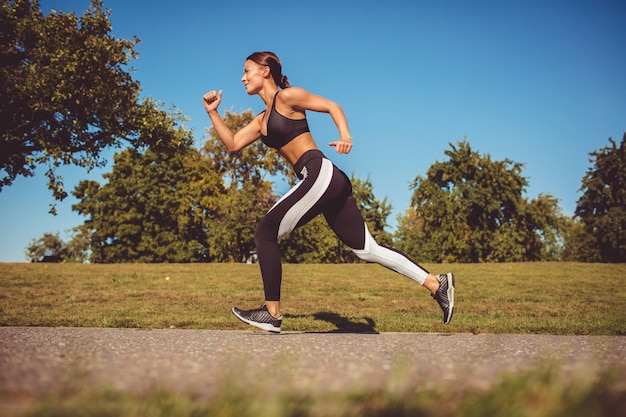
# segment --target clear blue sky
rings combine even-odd
[[[221,111],[263,110],[260,98],[247,96],[240,81],[245,56],[257,50],[272,50],[280,56],[291,83],[340,103],[346,112],[354,140],[354,150],[347,156],[338,156],[326,144],[339,136],[329,115],[309,114],[309,122],[319,146],[347,173],[365,179],[369,174],[378,199],[387,198],[394,208],[389,220],[395,230],[396,215],[408,209],[411,195],[409,183],[438,160],[446,160],[444,152],[451,144],[466,138],[474,150],[498,160],[506,158],[525,164],[524,174],[528,179],[527,198],[546,192],[559,198],[563,213],[573,215],[582,178],[590,166],[588,153],[608,145],[609,136],[620,141],[626,129],[626,4],[623,0],[401,1],[336,0],[286,1],[221,1],[104,0],[105,7],[112,9],[113,35],[119,38],[139,37],[142,41],[136,48],[141,56],[132,63],[143,94],[179,108],[189,118],[199,146],[209,122],[200,103],[202,94],[211,89],[224,89]],[[21,178],[0,193],[0,261],[25,261],[24,250],[30,241],[48,232],[60,232],[64,238],[68,229],[85,221],[71,210],[73,196],[58,205],[58,216],[47,214],[52,197],[46,187],[43,168],[35,178]],[[41,0],[42,10],[76,11],[80,15],[88,6],[88,0]],[[90,178],[102,182],[101,171],[88,174],[78,169],[62,169],[68,192],[82,179]]]

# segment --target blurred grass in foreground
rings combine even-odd
[[[410,280],[377,265],[367,264],[322,265],[284,265],[283,296],[283,330],[321,332],[345,331],[356,332],[471,332],[572,335],[626,335],[626,264],[536,263],[506,263],[502,264],[467,264],[423,265],[434,273],[454,271],[457,283],[455,316],[450,326],[441,325],[441,312],[426,290]],[[0,326],[15,326],[229,329],[248,328],[231,315],[230,307],[256,308],[264,301],[258,265],[230,264],[22,264],[0,263]]]
[[[558,366],[545,364],[534,369],[515,375],[508,375],[487,391],[460,391],[444,387],[438,390],[424,389],[419,386],[397,386],[393,389],[377,391],[348,391],[313,395],[273,390],[267,381],[226,381],[223,388],[210,398],[202,398],[192,395],[163,391],[154,391],[142,396],[116,391],[63,391],[14,410],[16,416],[33,417],[64,417],[71,416],[94,417],[105,416],[128,417],[135,416],[188,417],[241,417],[245,416],[272,417],[364,416],[368,417],[397,416],[472,417],[477,416],[501,417],[522,416],[545,417],[617,417],[626,415],[626,386],[610,371],[605,371],[592,378],[571,378],[559,371]]]

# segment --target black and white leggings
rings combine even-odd
[[[309,150],[303,154],[293,167],[300,181],[291,189],[269,210],[256,229],[255,239],[264,287],[266,301],[280,301],[282,274],[281,256],[278,242],[282,237],[311,220],[321,212],[329,225],[336,234],[360,259],[382,265],[422,284],[428,276],[428,272],[400,252],[377,244],[369,232],[352,194],[352,186],[348,177],[318,150]]]

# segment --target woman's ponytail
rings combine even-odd
[[[287,76],[283,75],[281,75],[280,79],[280,83],[278,83],[278,86],[283,89],[285,88],[289,88],[290,86]]]

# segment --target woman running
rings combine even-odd
[[[246,323],[269,332],[279,333],[282,322],[280,306],[282,273],[281,256],[278,242],[282,237],[322,213],[335,234],[361,259],[380,264],[417,282],[429,290],[443,311],[443,321],[447,325],[454,314],[454,277],[452,273],[435,276],[398,251],[377,244],[371,235],[352,195],[352,186],[348,177],[331,162],[318,148],[309,130],[305,112],[308,110],[330,114],[339,132],[340,140],[328,144],[341,154],[348,154],[352,147],[352,140],[344,112],[338,104],[297,87],[291,87],[286,77],[282,73],[282,64],[273,52],[255,52],[245,60],[242,81],[249,95],[259,95],[267,109],[254,118],[250,123],[233,134],[218,113],[223,91],[210,91],[203,96],[203,103],[218,136],[229,152],[237,152],[260,138],[264,144],[275,149],[292,164],[299,181],[295,186],[276,202],[257,226],[255,240],[264,288],[265,302],[261,308],[250,310],[231,309],[236,317]]]

